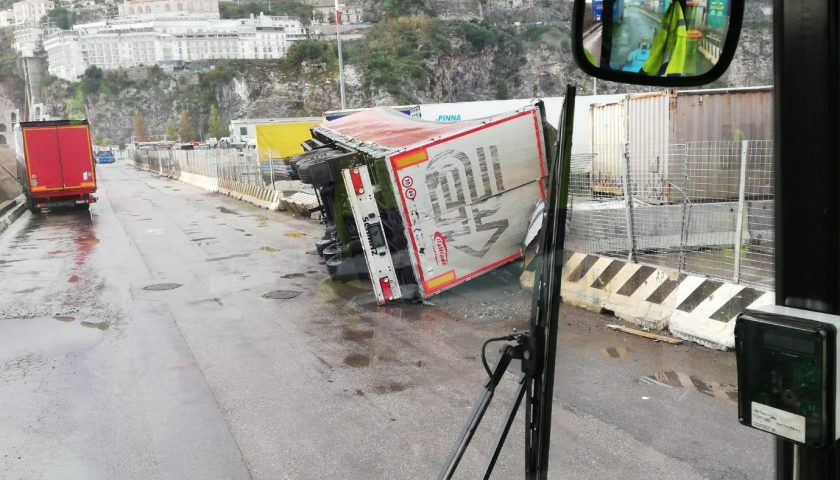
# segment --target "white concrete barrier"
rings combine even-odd
[[[4,232],[16,220],[26,212],[27,208],[24,195],[20,195],[12,200],[13,204],[10,208],[6,209],[0,216],[0,233]]]
[[[774,292],[692,275],[679,274],[677,271],[660,267],[631,263],[613,258],[569,252],[564,265],[562,292],[564,302],[598,312],[609,311],[625,321],[654,330],[669,329],[673,335],[711,348],[725,350],[734,347],[734,325],[736,316],[745,310],[773,303],[775,298]],[[533,286],[533,272],[526,272],[522,279],[523,287]]]

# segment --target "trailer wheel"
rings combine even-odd
[[[35,201],[31,197],[27,196],[26,199],[27,208],[34,214],[39,214],[41,210],[38,206],[37,208]]]
[[[331,245],[336,241],[331,238],[323,238],[316,241],[316,249],[320,257],[324,257],[324,250]]]
[[[90,209],[90,205],[89,203],[85,203],[83,204],[77,204],[75,207],[80,210],[84,210],[86,211]]]

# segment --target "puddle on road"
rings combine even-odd
[[[367,355],[354,353],[347,355],[344,359],[344,364],[351,367],[356,368],[368,367],[371,363],[371,357]]]
[[[673,388],[682,388],[693,389],[701,393],[717,398],[733,401],[737,401],[737,388],[735,385],[704,381],[697,377],[680,372],[670,371],[665,371],[642,377],[638,380],[641,384],[645,384]]]
[[[627,355],[628,351],[627,347],[609,347],[600,350],[601,354],[609,358],[621,358]]]
[[[305,276],[305,274],[303,273],[290,273],[282,275],[281,276],[280,278],[286,279],[290,279],[301,278]]]
[[[236,254],[222,257],[218,257],[210,258],[205,261],[209,262],[216,262],[233,259],[240,258],[248,257],[251,255],[246,253],[244,254]]]
[[[354,342],[361,343],[367,340],[374,338],[375,334],[375,330],[367,330],[344,327],[342,330],[342,338],[346,340]]]
[[[102,331],[107,330],[110,326],[110,322],[105,321],[101,322],[91,322],[83,321],[80,323],[83,327],[96,329]]]
[[[52,317],[58,321],[65,322],[73,322],[76,318],[73,316],[60,315],[56,315]]]
[[[40,355],[48,356],[78,352],[88,349],[101,342],[103,335],[100,329],[83,328],[71,321],[59,321],[54,317],[37,317],[24,319],[9,319],[0,321],[0,364],[25,356]]]
[[[381,395],[391,393],[395,393],[404,391],[407,389],[407,385],[397,382],[390,382],[386,383],[377,385],[372,388],[373,393]]]
[[[291,238],[307,238],[308,236],[307,234],[300,232],[288,232],[290,233],[285,233],[284,236]]]
[[[237,215],[240,213],[236,211],[223,206],[218,207],[218,208],[221,213],[228,214]]]
[[[298,291],[288,290],[276,290],[262,295],[263,298],[271,299],[282,300],[290,299],[298,297],[302,292]]]
[[[261,249],[261,250],[266,252],[275,253],[279,251],[279,249],[269,246],[263,246]]]
[[[216,239],[216,237],[203,237],[201,238],[191,239],[192,242],[199,242],[203,241],[212,240]]]
[[[144,290],[151,291],[163,291],[172,290],[178,288],[183,285],[175,283],[163,283],[159,284],[154,284],[143,287]]]

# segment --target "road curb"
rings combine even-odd
[[[694,275],[685,275],[671,269],[628,262],[612,258],[567,251],[562,286],[562,296],[565,303],[597,312],[609,311],[622,320],[653,330],[668,330],[677,337],[719,350],[734,348],[734,331],[735,317],[746,309],[774,303],[775,296],[773,292]],[[533,286],[533,272],[526,272],[521,281],[524,287]]]
[[[27,210],[26,202],[24,195],[20,195],[15,199],[16,205],[7,210],[7,212],[0,217],[0,235],[16,220]]]

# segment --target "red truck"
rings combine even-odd
[[[95,202],[96,181],[95,164],[88,121],[84,120],[52,120],[35,122],[21,122],[16,132],[17,150],[17,171],[19,179],[23,185],[28,207],[32,212],[37,213],[43,208],[68,207],[72,206],[83,209],[88,209],[90,204]]]

